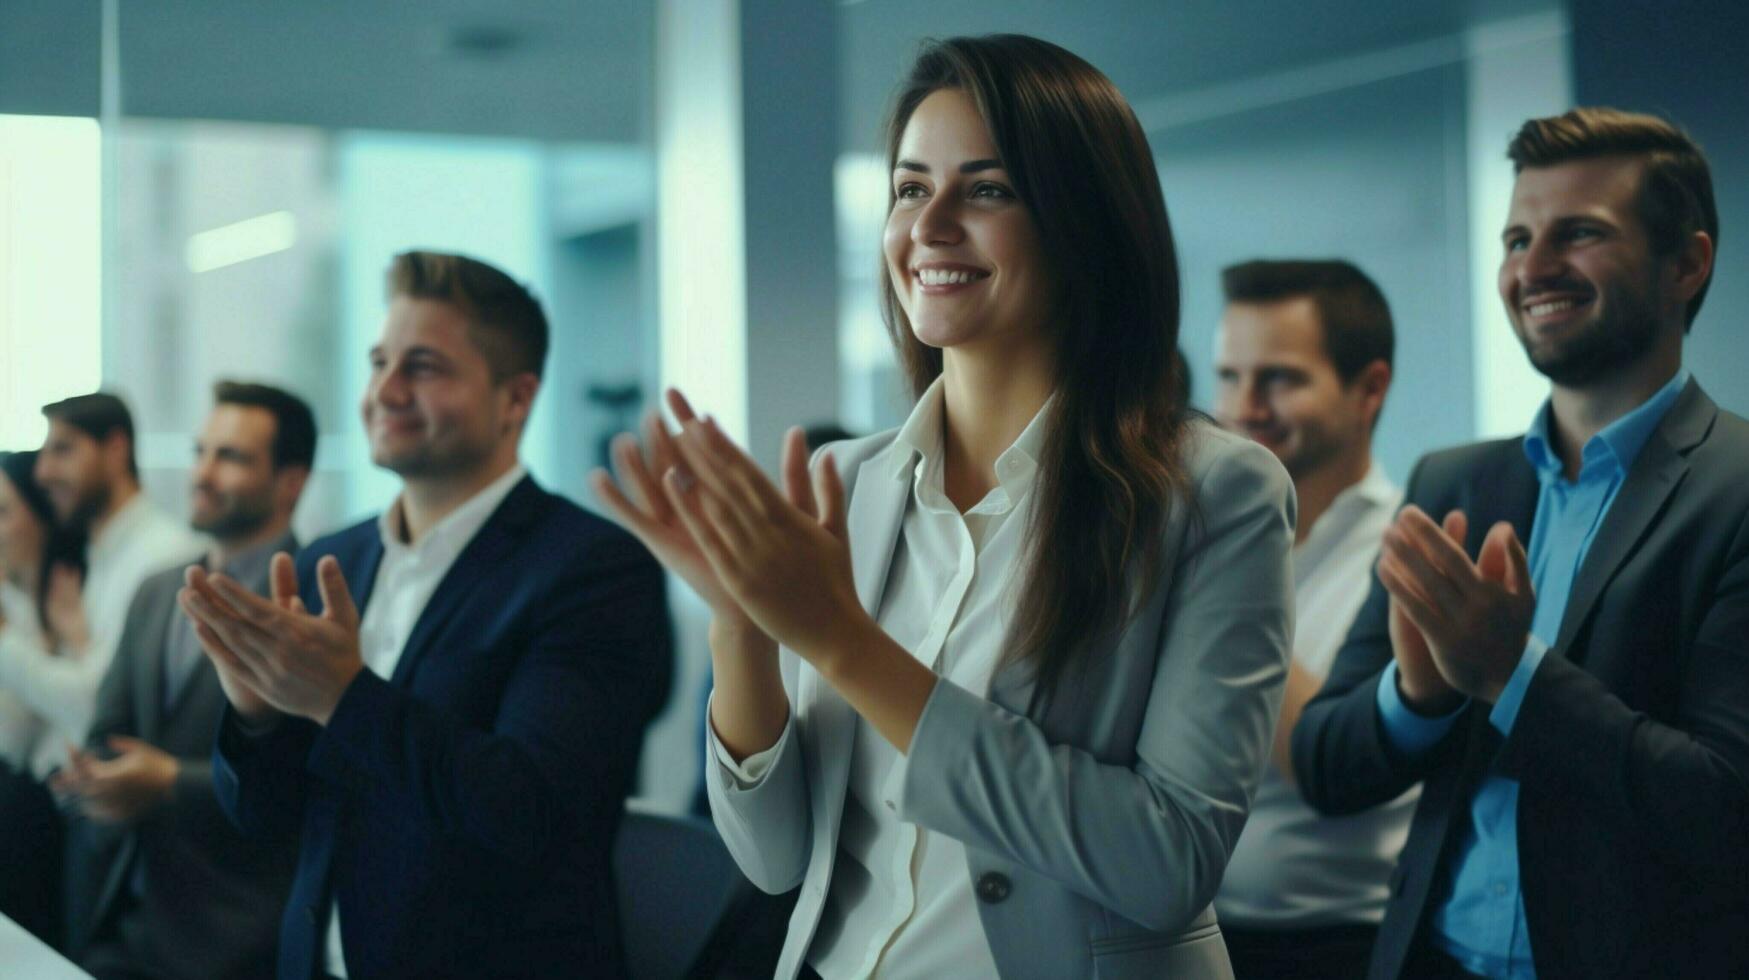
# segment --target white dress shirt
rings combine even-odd
[[[1215,903],[1222,923],[1246,928],[1287,930],[1381,922],[1388,895],[1388,879],[1406,838],[1419,790],[1414,788],[1395,800],[1362,813],[1337,817],[1321,816],[1302,800],[1294,786],[1272,764],[1267,767],[1248,820],[1231,857]],[[1371,585],[1372,571],[1383,535],[1401,502],[1401,492],[1375,464],[1361,481],[1341,492],[1293,551],[1296,614],[1293,659],[1300,668],[1321,679],[1326,676]]]
[[[391,679],[408,640],[431,597],[463,551],[527,472],[520,462],[429,529],[416,543],[404,541],[401,498],[379,516],[378,527],[384,550],[360,625],[360,649],[366,668],[385,680]],[[346,978],[339,909],[329,916],[326,972],[336,977]],[[356,592],[363,583],[349,583]]]
[[[89,633],[88,647],[82,654],[48,652],[38,636],[34,641],[8,624],[0,633],[0,687],[9,690],[41,717],[48,729],[31,767],[40,778],[65,758],[65,743],[83,744],[95,710],[95,694],[114,655],[131,604],[141,583],[150,575],[173,566],[196,561],[204,545],[192,531],[153,506],[141,492],[124,505],[94,534],[87,551],[87,570],[82,589],[82,602]]]
[[[885,632],[941,677],[983,696],[1004,649],[1020,579],[1015,573],[1024,553],[1026,506],[1044,436],[1044,408],[995,463],[998,485],[962,516],[945,494],[943,470],[944,391],[939,379],[922,397],[898,435],[898,443],[912,451],[899,457],[899,471],[912,473],[912,489],[876,621]],[[959,840],[898,820],[895,810],[907,760],[866,721],[858,718],[837,859],[822,919],[806,960],[826,980],[872,977],[994,977],[998,974],[979,917],[964,847]],[[739,787],[755,785],[792,731],[791,723],[775,746],[736,765],[712,732],[715,755]]]

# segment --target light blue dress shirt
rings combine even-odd
[[[1592,542],[1637,455],[1689,381],[1689,372],[1684,368],[1645,403],[1604,428],[1584,445],[1578,478],[1567,480],[1550,432],[1550,408],[1546,402],[1524,438],[1524,449],[1541,485],[1527,558],[1537,599],[1527,646],[1488,719],[1502,735],[1509,735],[1536,668],[1558,636],[1571,589]],[[1536,977],[1519,878],[1516,820],[1519,784],[1493,773],[1480,784],[1469,809],[1470,820],[1456,848],[1449,895],[1433,912],[1431,941],[1469,971],[1489,977],[1522,980]],[[1436,745],[1453,726],[1464,706],[1443,717],[1427,718],[1411,712],[1398,695],[1395,662],[1386,668],[1377,690],[1377,703],[1386,740],[1397,753],[1412,758]]]

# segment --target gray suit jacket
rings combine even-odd
[[[271,976],[273,971],[280,914],[296,862],[296,840],[285,837],[245,838],[225,816],[214,794],[210,756],[226,699],[212,665],[202,658],[165,712],[164,679],[165,644],[171,617],[182,615],[175,597],[184,580],[182,566],[146,578],[131,604],[117,651],[99,692],[90,741],[96,747],[116,733],[139,738],[179,758],[180,774],[170,801],[127,829],[105,833],[96,827],[101,858],[96,863],[76,946],[82,947],[114,925],[118,913],[131,916],[129,953],[175,975],[208,978]],[[134,874],[143,872],[147,897],[136,906],[130,893]],[[265,574],[246,585],[265,593]]]
[[[1294,500],[1289,477],[1268,451],[1198,420],[1188,442],[1195,506],[1177,506],[1164,536],[1165,581],[1112,646],[1086,661],[1085,681],[1064,687],[1041,709],[1033,707],[1031,672],[1012,665],[997,670],[988,699],[939,681],[913,734],[899,807],[899,818],[964,842],[984,931],[1001,974],[1008,977],[1229,978],[1232,970],[1210,905],[1266,762],[1286,672],[1291,640]],[[784,651],[785,679],[796,729],[758,785],[742,790],[715,764],[706,779],[716,825],[740,867],[757,886],[774,894],[802,885],[776,976],[795,978],[818,926],[832,876],[857,724],[855,712],[813,669]],[[891,431],[832,448],[850,492],[848,522],[855,582],[865,609],[877,610],[911,490]]]

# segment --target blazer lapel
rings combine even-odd
[[[201,662],[191,672],[170,706],[164,725],[168,728],[179,723],[185,705],[223,704],[224,694],[215,669],[209,663]]]
[[[1685,454],[1706,437],[1718,409],[1692,380],[1638,455],[1603,520],[1576,577],[1555,647],[1565,653],[1589,616],[1604,588],[1643,542],[1688,470]]]
[[[910,481],[893,475],[896,453],[903,451],[896,443],[860,464],[854,476],[847,520],[848,538],[858,544],[852,550],[853,577],[859,600],[870,616],[877,616],[909,493]],[[849,765],[857,727],[855,711],[829,685],[823,684],[814,670],[803,668],[798,679],[798,712],[807,710],[812,720],[805,730],[812,742],[810,757],[819,761],[819,772],[815,774],[826,791],[815,795],[817,825],[835,836],[848,783]]]
[[[362,616],[374,592],[375,579],[384,554],[384,547],[380,536],[373,527],[361,551],[354,558],[355,563],[342,560],[343,571],[346,583],[353,596],[354,605]]]
[[[1479,555],[1481,546],[1492,526],[1502,520],[1511,524],[1519,540],[1528,546],[1542,487],[1534,469],[1524,454],[1521,442],[1503,443],[1502,454],[1492,474],[1479,485],[1488,488],[1485,496],[1479,496],[1469,517],[1466,548],[1473,558]],[[1435,521],[1443,520],[1444,515],[1431,515]]]
[[[848,536],[851,541],[862,542],[852,553],[853,575],[858,596],[865,610],[872,616],[877,615],[912,485],[909,479],[893,475],[897,454],[910,452],[895,443],[886,450],[865,461],[859,468],[847,517]]]
[[[530,477],[523,477],[459,555],[425,606],[411,633],[391,679],[396,686],[406,687],[427,650],[446,624],[487,575],[499,568],[512,551],[524,527],[538,516],[537,507],[545,495]]]
[[[149,649],[153,655],[132,657],[136,674],[134,686],[136,716],[139,720],[138,737],[155,744],[159,741],[166,695],[165,684],[166,663],[171,653],[169,648],[171,616],[181,614],[171,595],[166,601],[150,603],[140,632],[151,644]]]
[[[162,728],[176,724],[184,705],[192,700],[196,704],[214,704],[223,702],[224,696],[216,671],[203,657],[184,676],[177,691],[166,700],[156,702],[165,705],[163,719],[158,723]],[[158,674],[160,685],[165,672],[160,668]],[[148,737],[147,741],[154,741],[154,737]]]

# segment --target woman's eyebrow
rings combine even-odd
[[[960,165],[958,169],[961,173],[966,174],[995,169],[1002,169],[1003,165],[1000,160],[992,158],[984,158],[965,162]],[[894,169],[910,171],[925,174],[932,172],[929,166],[919,161],[901,159],[895,162]]]

